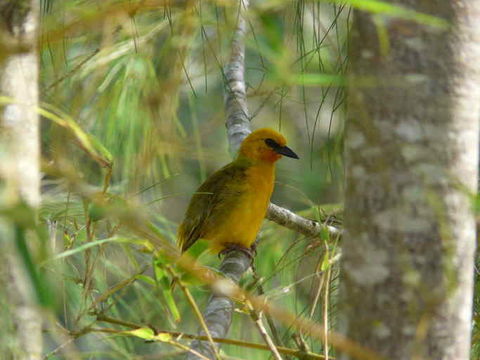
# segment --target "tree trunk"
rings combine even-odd
[[[346,169],[345,234],[343,245],[342,318],[341,325],[346,336],[390,359],[411,359],[460,360],[469,358],[475,238],[475,223],[471,208],[471,196],[476,192],[480,103],[480,0],[396,0],[392,3],[448,20],[453,26],[440,29],[397,18],[375,18],[370,14],[357,12],[353,23],[350,54],[349,115],[345,145]]]
[[[38,206],[40,197],[39,188],[39,143],[38,114],[36,108],[38,104],[38,65],[37,46],[38,2],[33,0],[0,0],[0,96],[5,97],[14,102],[10,104],[0,104],[0,201],[0,207],[10,207],[23,200],[33,207]],[[0,343],[2,358],[29,359],[42,359],[42,341],[40,312],[35,308],[35,298],[31,288],[29,279],[21,262],[15,251],[11,221],[7,218],[0,218],[0,235],[2,239],[0,264],[2,288],[8,290],[1,296],[2,304],[2,330],[6,332],[1,337]]]

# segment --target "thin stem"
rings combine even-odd
[[[267,313],[264,314],[264,315],[270,328],[272,335],[276,345],[283,345],[283,344],[278,334],[278,332],[274,322],[271,316]],[[252,265],[253,275],[254,280],[255,278],[256,285],[258,292],[258,294],[262,296],[265,295],[265,292],[259,276],[255,267],[253,266]]]
[[[230,292],[239,288],[236,285],[245,271],[250,267],[251,261],[250,257],[243,252],[239,251],[231,251],[225,255],[220,267],[220,272],[224,275],[226,279],[218,281],[213,285],[213,293],[204,312],[204,317],[209,331],[216,337],[225,337],[230,327],[234,308],[234,304]],[[194,341],[191,345],[192,348],[212,358],[214,354],[211,350],[210,345],[204,341]],[[196,360],[197,358],[191,354],[187,354],[186,360]]]
[[[329,325],[328,327],[329,321],[328,315],[329,299],[330,280],[331,276],[331,267],[329,267],[326,274],[326,278],[324,294],[324,298],[323,321],[325,335],[324,348],[324,355],[326,360],[329,360],[329,354],[328,356],[329,350],[328,335]]]
[[[195,301],[187,287],[183,283],[179,277],[173,271],[169,265],[166,268],[170,274],[174,282],[179,285],[186,298],[193,310],[196,316],[200,323],[201,327],[207,338],[210,343],[211,347],[216,359],[220,359],[220,355],[217,347],[214,342],[211,334],[206,323],[204,318]]]
[[[262,313],[256,312],[251,303],[247,300],[246,304],[249,310],[251,317],[258,329],[262,337],[276,360],[283,360],[278,350],[263,324],[261,317]]]
[[[289,356],[294,356],[300,359],[307,360],[325,360],[324,356],[319,354],[313,353],[285,347],[277,347],[279,353]],[[269,351],[271,350],[267,345],[242,341],[238,340],[222,338],[212,337],[213,341],[217,343],[233,345],[253,349]],[[203,341],[208,340],[206,336],[202,335],[196,335],[185,333],[170,331],[163,331],[162,329],[161,333],[170,334],[172,337],[197,340]],[[124,331],[108,328],[91,328],[79,334],[82,336],[90,332],[98,332],[125,335]],[[120,322],[113,318],[115,324],[116,323]],[[335,360],[334,358],[330,357],[329,360]]]

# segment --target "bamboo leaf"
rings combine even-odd
[[[132,330],[127,331],[123,331],[122,334],[129,335],[141,338],[147,340],[153,340],[155,339],[155,335],[154,331],[150,328],[146,327],[142,328],[140,328]]]
[[[166,272],[165,266],[169,266],[168,263],[168,258],[164,257],[157,257],[154,262],[154,273],[156,281],[161,291],[166,304],[176,323],[181,320],[181,316],[172,293],[171,281],[167,271]]]
[[[321,1],[333,3],[349,5],[360,10],[367,11],[371,13],[388,15],[408,20],[410,20],[427,25],[440,28],[445,28],[449,26],[449,22],[441,18],[431,15],[419,12],[386,2],[377,0],[319,0]]]
[[[44,275],[35,264],[33,258],[27,245],[26,238],[25,228],[18,224],[15,224],[15,243],[19,254],[21,258],[31,282],[37,298],[38,303],[42,306],[47,307],[52,307],[54,303],[53,297],[53,293]]]
[[[106,243],[114,242],[121,243],[126,243],[143,244],[142,240],[126,238],[114,237],[110,238],[89,242],[77,247],[73,249],[68,250],[61,253],[46,261],[52,261],[57,260],[74,255],[75,254],[82,252],[90,248],[102,245]]]
[[[172,337],[172,335],[168,333],[162,332],[155,334],[155,333],[152,329],[147,327],[142,327],[144,328],[140,328],[132,330],[127,331],[123,331],[122,334],[138,337],[149,341],[154,341],[167,342],[171,341]]]
[[[113,163],[113,158],[109,151],[101,144],[101,142],[92,135],[85,132],[71,117],[52,106],[44,103],[41,108],[37,108],[38,113],[42,116],[52,121],[58,125],[68,130],[77,141],[79,146],[94,160],[104,167],[112,167]],[[4,96],[0,96],[0,105],[10,105],[14,104],[28,106],[28,104],[22,104],[12,98]]]

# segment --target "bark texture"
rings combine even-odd
[[[231,153],[236,154],[243,139],[251,133],[250,126],[250,121],[246,94],[245,71],[245,39],[247,28],[246,20],[245,16],[249,6],[249,0],[238,0],[237,25],[233,36],[231,48],[231,55],[228,63],[225,68],[225,80],[226,84],[225,107],[227,117],[226,122],[227,131]]]
[[[434,28],[409,21],[392,18],[382,19],[382,25],[369,14],[357,12],[353,23],[350,54],[349,117],[345,149],[347,178],[342,270],[343,318],[341,323],[346,336],[390,359],[469,359],[475,225],[469,196],[476,192],[477,176],[480,105],[480,0],[474,0],[394,0],[393,3],[448,20],[453,26],[444,29]],[[366,82],[375,81],[375,86],[355,86]]]
[[[203,314],[206,323],[212,337],[222,338],[226,337],[231,324],[234,307],[234,301],[229,297],[228,290],[229,284],[223,283],[218,286],[217,292],[212,295]],[[232,251],[225,256],[219,270],[228,279],[230,279],[237,284],[243,274],[249,267],[251,263],[251,259],[244,253],[240,251]],[[196,340],[191,343],[191,348],[209,359],[215,359],[215,354],[211,344],[207,341],[200,341]],[[196,360],[201,358],[195,354],[188,352],[186,358],[188,360]],[[206,335],[202,329],[198,335]]]
[[[227,116],[226,123],[228,138],[232,153],[237,152],[244,138],[251,132],[248,113],[244,75],[244,63],[246,23],[245,14],[248,7],[248,0],[238,0],[238,20],[235,32],[233,36],[231,56],[225,70],[226,93],[225,106]],[[206,323],[212,337],[225,337],[229,330],[234,309],[234,304],[227,294],[212,295],[203,314]],[[244,253],[240,251],[232,251],[225,256],[220,267],[220,272],[226,277],[237,283],[253,261]],[[190,348],[209,359],[215,359],[215,354],[211,344],[205,341],[193,341]],[[187,353],[186,360],[201,359],[195,353]],[[200,330],[199,335],[205,335],[204,331]]]
[[[40,198],[39,185],[40,178],[39,165],[39,131],[37,110],[38,102],[38,61],[36,45],[36,35],[38,20],[38,1],[29,1],[1,0],[0,5],[0,86],[0,96],[11,98],[13,103],[0,107],[0,184],[2,185],[0,193],[0,206],[4,207],[13,206],[21,200],[34,207],[38,206]],[[32,293],[29,280],[24,270],[23,265],[16,254],[13,239],[12,225],[9,220],[0,218],[0,235],[3,239],[1,246],[2,251],[0,268],[2,288],[7,290],[2,298],[4,315],[12,321],[13,333],[9,329],[7,319],[1,316],[6,326],[1,328],[6,332],[0,341],[2,357],[20,359],[41,359],[42,347],[41,320],[40,314],[35,304],[35,297]]]

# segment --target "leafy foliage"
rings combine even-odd
[[[41,226],[49,229],[49,257],[37,262],[48,280],[43,281],[31,270],[41,304],[49,306],[53,317],[49,325],[47,359],[86,357],[111,359],[132,358],[179,357],[189,342],[169,332],[197,333],[198,324],[191,305],[180,291],[171,288],[172,273],[186,283],[201,309],[210,291],[192,280],[163,255],[175,247],[176,229],[192,191],[209,173],[229,161],[224,128],[223,97],[223,69],[228,53],[237,10],[228,2],[205,2],[42,0],[41,71],[43,164],[42,205],[39,214]],[[343,188],[343,125],[348,26],[351,10],[346,4],[379,14],[407,18],[432,25],[444,25],[440,20],[378,1],[298,2],[257,2],[249,13],[249,33],[247,41],[247,82],[253,128],[270,126],[283,132],[303,161],[280,164],[274,201],[321,222],[341,224],[341,200]],[[328,329],[335,327],[335,302],[338,284],[338,239],[310,239],[265,222],[255,264],[256,272],[243,278],[242,286],[299,316],[310,318]],[[320,353],[328,351],[319,341],[297,331],[294,326],[267,317],[268,328],[277,345]],[[258,343],[263,341],[240,304],[230,334],[232,339]],[[243,359],[267,359],[269,354],[243,345],[223,345],[223,353]],[[200,245],[196,251],[202,264],[215,268],[219,261]],[[23,244],[24,230],[19,231],[19,245]],[[21,252],[29,262],[28,251]],[[478,333],[473,336],[478,348]]]

